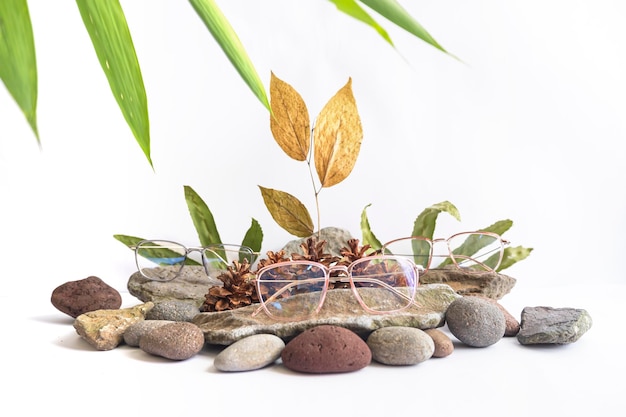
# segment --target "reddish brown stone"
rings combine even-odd
[[[433,339],[435,349],[433,355],[433,357],[443,358],[451,354],[454,350],[454,345],[451,339],[445,333],[440,330],[436,329],[428,329],[424,331]]]
[[[329,325],[322,325],[307,330],[297,336],[286,345],[281,354],[281,358],[284,366],[294,371],[309,373],[336,373],[356,371],[369,365],[372,358],[371,352],[365,341],[352,331],[341,327]]]
[[[58,310],[75,318],[87,312],[105,309],[119,309],[122,303],[122,299],[119,292],[105,283],[99,277],[91,276],[81,280],[67,282],[59,286],[52,291],[51,302]]]

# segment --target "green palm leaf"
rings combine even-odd
[[[422,25],[418,22],[395,0],[359,0],[363,3],[380,14],[393,23],[429,44],[442,51],[448,53],[429,33]]]
[[[190,2],[214,38],[245,82],[255,95],[267,109],[271,111],[270,106],[265,89],[246,51],[234,30],[215,2],[212,0],[190,0]]]
[[[112,92],[128,125],[148,160],[151,166],[149,121],[146,95],[143,80],[130,33],[122,8],[118,0],[76,0],[83,21],[88,32],[102,68],[108,80]]]
[[[0,5],[0,78],[24,114],[39,143],[36,113],[38,90],[38,84],[35,49],[32,28],[28,6],[26,0],[1,0]]]

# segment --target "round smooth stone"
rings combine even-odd
[[[474,347],[487,347],[499,341],[504,335],[506,327],[505,318],[502,312],[495,304],[477,297],[468,296],[459,298],[453,301],[449,306],[446,312],[446,322],[451,333],[464,344]]]
[[[411,327],[393,326],[378,329],[371,333],[367,339],[367,343],[372,353],[372,358],[377,362],[388,365],[414,365],[427,360],[432,357],[435,347],[433,339],[420,329]]]
[[[140,338],[139,343],[139,348],[150,354],[174,360],[183,360],[188,359],[201,351],[204,345],[204,335],[201,329],[194,324],[187,322],[172,322],[156,328],[147,333]]]
[[[299,334],[287,343],[281,354],[281,358],[284,366],[291,370],[306,373],[338,373],[355,371],[363,368],[371,364],[372,354],[365,341],[352,331],[338,326],[328,325],[321,325],[309,329]]]
[[[432,328],[432,329],[425,330],[425,333],[429,335],[433,340],[435,348],[434,350],[433,357],[442,358],[450,355],[454,350],[454,345],[452,341],[449,336],[440,330]]]
[[[175,321],[165,320],[141,320],[131,325],[124,331],[123,338],[125,343],[130,346],[137,347],[139,346],[139,342],[142,336],[148,333],[154,329],[162,326],[166,324],[172,323]]]
[[[214,364],[215,368],[221,371],[230,372],[237,372],[254,370],[262,368],[273,363],[280,357],[281,353],[285,346],[284,342],[280,337],[270,334],[256,334],[239,340],[228,346],[215,357]]]

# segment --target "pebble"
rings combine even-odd
[[[88,312],[104,309],[119,309],[122,303],[122,299],[119,292],[96,276],[91,276],[81,280],[67,282],[54,289],[51,296],[51,304],[60,311],[74,318]]]
[[[442,358],[450,355],[454,350],[454,345],[449,336],[440,330],[436,329],[428,329],[424,331],[433,339],[434,345],[434,352],[432,356],[438,358]]]
[[[153,302],[148,302],[131,308],[93,311],[82,314],[74,320],[74,327],[77,333],[86,341],[98,350],[111,350],[118,346],[123,340],[123,336],[127,328],[136,323],[144,320],[147,313],[153,306]]]
[[[146,319],[149,320],[157,320],[180,321],[191,322],[196,315],[200,313],[200,309],[194,304],[190,302],[173,300],[168,300],[166,301],[154,302],[154,308],[147,314]]]
[[[284,366],[291,370],[306,373],[339,373],[359,370],[371,364],[372,354],[365,341],[352,331],[338,326],[328,325],[321,325],[309,329],[299,334],[287,343],[281,354],[281,358]]]
[[[586,310],[573,308],[555,308],[542,306],[540,307],[525,307],[522,312],[521,317],[521,329],[517,336],[519,343],[523,345],[544,344],[567,344],[575,342],[592,327],[592,318]]]
[[[378,329],[371,333],[366,342],[371,351],[373,359],[380,363],[388,365],[414,365],[423,362],[432,357],[435,347],[433,339],[421,329],[410,327],[391,326]]]
[[[156,328],[164,325],[169,323],[173,323],[175,321],[165,320],[147,320],[147,319],[135,323],[130,326],[125,330],[123,335],[123,339],[126,344],[130,346],[137,347],[139,346],[139,341],[142,336]]]
[[[285,346],[284,342],[280,337],[270,334],[257,334],[239,340],[228,346],[217,355],[214,360],[214,364],[215,368],[221,371],[232,372],[237,372],[255,370],[265,367],[273,363],[280,357],[281,353]]]
[[[505,330],[504,337],[512,337],[516,336],[520,329],[520,324],[518,320],[503,306],[497,300],[481,295],[471,295],[488,301],[493,303],[495,305],[501,310],[504,315],[505,319]]]
[[[446,313],[446,320],[449,330],[458,340],[467,345],[474,347],[487,347],[499,341],[503,337],[506,327],[504,314],[497,306],[490,302],[477,297],[467,296],[454,300],[449,306]]]
[[[176,322],[163,325],[152,330],[142,336],[139,341],[139,345],[140,349],[150,354],[173,360],[185,360],[190,358],[200,352],[204,345],[204,335],[201,329],[197,326],[188,322]]]

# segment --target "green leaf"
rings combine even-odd
[[[7,89],[24,114],[39,143],[40,143],[36,115],[38,88],[37,68],[34,41],[28,6],[26,0],[1,0],[0,5],[0,76]]]
[[[246,51],[237,35],[232,27],[217,5],[214,0],[190,0],[191,4],[227,57],[248,86],[265,107],[271,112],[270,106],[265,89]]]
[[[461,219],[458,209],[451,203],[447,201],[445,201],[433,205],[425,209],[419,214],[414,223],[413,231],[411,236],[419,236],[431,239],[433,238],[437,217],[441,212],[445,212],[453,216],[456,220],[460,221]]]
[[[246,246],[250,248],[255,252],[260,252],[262,245],[263,238],[263,234],[262,229],[258,221],[253,218],[250,227],[246,233],[242,242],[242,246]]]
[[[355,0],[329,0],[336,5],[338,10],[368,25],[378,32],[390,45],[394,45],[389,35]]]
[[[171,250],[166,248],[160,249],[153,248],[149,249],[142,248],[139,252],[141,252],[141,256],[148,258],[176,258],[180,256],[180,253]],[[139,242],[146,239],[127,235],[116,234],[113,237],[127,246],[134,251],[136,247]],[[201,265],[200,263],[188,257],[185,261],[185,265]]]
[[[508,230],[512,227],[514,221],[507,219],[503,220],[500,220],[489,226],[479,230],[488,232],[495,233],[501,236],[502,235]]]
[[[145,240],[145,239],[138,237],[126,235],[119,234],[115,234],[113,237],[117,240],[129,247],[129,248],[134,250],[136,246],[140,241]]]
[[[426,29],[411,16],[396,0],[360,0],[360,1],[386,18],[395,24],[400,27],[443,52],[448,53],[426,30]]]
[[[528,257],[534,248],[525,248],[521,246],[516,247],[509,247],[505,248],[502,261],[496,272],[499,272]]]
[[[361,216],[360,225],[362,233],[362,245],[364,246],[369,244],[373,250],[377,250],[382,248],[382,244],[376,237],[371,230],[369,222],[367,215],[366,210],[372,204],[370,203],[364,207]]]
[[[184,186],[185,199],[194,225],[198,235],[201,245],[208,246],[222,243],[212,214],[205,202],[202,199],[190,186]]]
[[[87,0],[76,0],[82,18],[89,35],[102,68],[108,80],[109,85],[127,123],[149,162],[151,166],[149,121],[146,95],[142,75],[124,13],[118,0],[97,1]]]
[[[284,229],[290,233],[298,237],[307,237],[312,235],[314,231],[313,223],[309,213],[305,206],[295,197],[285,192],[266,188],[259,186],[266,206],[275,221]]]

